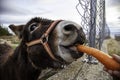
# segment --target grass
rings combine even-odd
[[[120,42],[115,40],[116,39],[109,39],[107,45],[108,52],[110,55],[115,54],[116,54],[120,55]]]
[[[0,39],[6,40],[9,45],[10,43],[10,46],[14,49],[17,47],[20,42],[20,41],[17,36],[1,36]]]
[[[12,45],[12,48],[14,49],[19,45]]]

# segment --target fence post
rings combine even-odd
[[[99,39],[99,47],[97,48],[101,49],[102,44],[104,39],[105,39],[105,34],[106,36],[105,31],[105,27],[107,27],[106,24],[105,11],[105,0],[100,0],[100,4],[101,2],[103,6],[102,9],[102,14],[103,16],[101,18],[102,21],[101,24],[100,28],[101,26],[101,31],[99,33],[100,38]]]
[[[88,37],[89,41],[88,39],[89,43],[88,43],[90,47],[94,47],[95,49],[96,45],[95,42],[96,38],[95,40],[96,36],[96,6],[97,0],[90,0],[90,17],[89,30],[89,39]],[[92,59],[92,56],[88,56],[88,58],[91,62]]]

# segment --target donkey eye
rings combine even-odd
[[[35,22],[33,25],[32,23],[29,27],[29,31],[32,31],[36,29],[37,28],[37,24]]]

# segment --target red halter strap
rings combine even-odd
[[[27,47],[33,46],[33,45],[41,43],[49,55],[53,60],[60,61],[56,58],[55,57],[52,52],[50,48],[48,43],[48,39],[49,35],[51,32],[60,21],[63,21],[61,20],[57,20],[53,22],[47,30],[47,31],[41,36],[42,37],[36,40],[34,40],[30,42],[26,43]]]

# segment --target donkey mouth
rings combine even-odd
[[[77,53],[78,52],[76,47],[74,46],[65,46],[61,45],[60,47],[65,49],[71,52],[76,52]]]
[[[78,51],[75,45],[69,46],[60,45],[61,49],[66,51],[67,52],[62,54],[64,54],[68,53],[72,55],[71,56],[75,59],[77,59],[83,56],[83,53],[82,52],[78,52]]]

